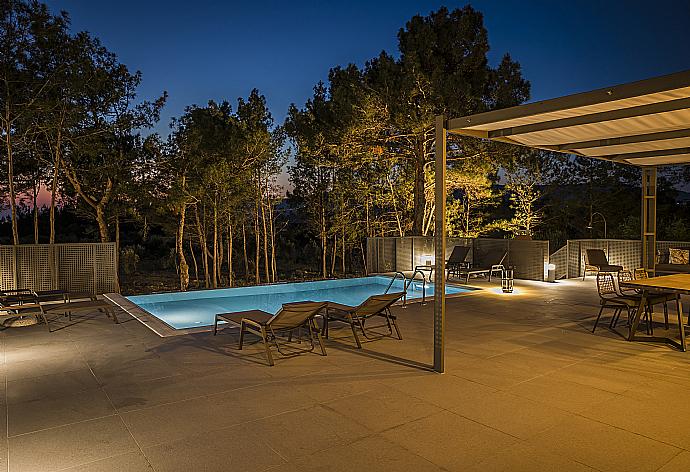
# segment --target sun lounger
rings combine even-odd
[[[298,303],[285,304],[275,315],[261,310],[254,310],[230,313],[216,314],[213,335],[217,335],[219,321],[231,322],[240,326],[240,333],[238,347],[242,350],[244,332],[249,331],[261,337],[264,344],[265,350],[269,365],[274,366],[274,361],[269,346],[269,341],[273,340],[278,351],[284,355],[277,341],[277,334],[288,333],[288,342],[291,342],[292,330],[306,328],[311,342],[311,352],[315,348],[314,339],[315,332],[323,356],[326,354],[322,338],[314,317],[326,307],[326,302],[302,302]]]
[[[115,323],[119,323],[113,306],[105,300],[100,300],[93,296],[88,296],[91,300],[73,301],[60,301],[47,303],[42,300],[59,300],[58,295],[63,299],[69,300],[69,294],[66,292],[56,293],[59,291],[49,292],[44,292],[42,296],[36,292],[21,290],[23,291],[15,291],[5,298],[0,298],[0,311],[4,311],[19,316],[33,315],[39,318],[45,323],[50,333],[52,331],[48,319],[46,315],[53,314],[61,314],[67,316],[71,322],[73,313],[78,313],[98,311],[103,312],[109,317],[111,317]],[[8,304],[6,300],[14,300],[19,294],[21,297],[20,303]],[[80,298],[87,298],[86,296],[80,295]]]
[[[454,247],[450,256],[446,262],[447,271],[447,275],[448,279],[452,274],[458,275],[460,269],[467,268],[470,264],[465,260],[471,248],[468,246],[462,246],[458,245]]]
[[[473,266],[459,269],[457,273],[459,277],[465,277],[467,284],[471,275],[488,275],[488,280],[490,281],[493,274],[497,272],[500,274],[505,269],[503,264],[507,256],[507,251],[503,250],[496,250],[488,253],[485,258],[484,263],[480,266]]]
[[[355,307],[332,302],[328,302],[325,318],[324,327],[324,332],[327,338],[330,321],[337,321],[346,323],[350,325],[354,338],[358,348],[362,347],[357,332],[358,327],[366,339],[373,339],[367,334],[367,330],[372,333],[372,328],[368,327],[365,330],[365,324],[368,319],[374,317],[383,317],[386,321],[388,332],[387,336],[392,336],[394,328],[397,335],[398,339],[403,340],[396,322],[396,316],[391,313],[390,307],[404,296],[404,292],[391,293],[371,296],[358,306]],[[380,325],[373,328],[381,327]]]

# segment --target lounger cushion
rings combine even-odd
[[[239,325],[243,319],[248,319],[260,324],[265,325],[274,315],[264,311],[260,310],[249,310],[247,311],[236,312],[230,313],[218,314],[217,318],[227,321],[235,323]]]

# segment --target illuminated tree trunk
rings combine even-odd
[[[199,206],[195,205],[195,217],[197,230],[197,234],[199,241],[200,248],[202,253],[202,266],[204,270],[204,276],[205,288],[210,288],[210,279],[208,267],[208,253],[206,245],[205,231],[202,230],[202,226],[198,211],[198,207]]]

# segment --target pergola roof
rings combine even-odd
[[[542,149],[620,162],[640,166],[654,166],[690,163],[690,70],[664,76],[494,111],[447,120],[447,130],[451,133],[488,139]]]

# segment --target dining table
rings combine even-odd
[[[660,342],[672,345],[676,347],[682,351],[686,351],[686,345],[685,324],[683,321],[683,312],[681,299],[681,295],[690,295],[690,274],[674,274],[661,276],[620,282],[621,288],[634,289],[641,293],[640,302],[630,325],[627,338],[629,341]],[[640,320],[650,297],[659,292],[670,293],[676,294],[675,300],[676,304],[678,329],[679,331],[679,340],[670,337],[654,336],[641,336],[636,334]]]

